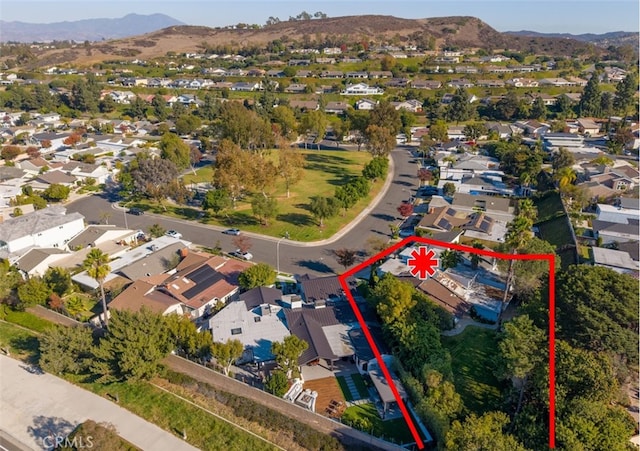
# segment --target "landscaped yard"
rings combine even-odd
[[[564,214],[561,201],[560,194],[557,192],[550,192],[539,198],[534,198],[534,203],[538,212],[538,223],[550,219],[555,218]]]
[[[497,339],[495,330],[467,326],[461,334],[454,336],[442,336],[442,344],[450,352],[452,359],[452,367],[456,389],[461,396],[466,407],[473,412],[479,414],[500,408],[502,400],[500,383],[493,374],[495,365],[493,361],[497,348]]]
[[[336,187],[346,184],[353,176],[359,176],[365,164],[370,161],[371,156],[368,152],[346,151],[319,151],[318,150],[300,150],[306,157],[304,178],[290,189],[290,197],[287,198],[285,182],[279,178],[271,194],[277,198],[279,210],[276,218],[270,221],[268,226],[264,226],[253,216],[249,197],[244,201],[239,201],[235,209],[215,218],[210,215],[198,220],[208,224],[239,228],[243,230],[279,237],[288,233],[291,240],[304,241],[320,240],[332,236],[346,224],[355,218],[359,212],[369,204],[382,187],[383,181],[379,180],[373,185],[369,196],[361,200],[345,214],[341,212],[338,216],[325,220],[322,229],[308,210],[311,196],[333,197]],[[167,205],[167,211],[156,204],[149,202],[137,204],[158,213],[173,215],[197,220],[200,210],[189,207]],[[210,166],[197,170],[197,176],[188,173],[183,179],[186,185],[195,182],[208,182],[212,180],[213,171]]]
[[[374,404],[370,403],[349,407],[346,409],[342,417],[342,421],[347,424],[352,424],[358,429],[391,442],[404,444],[414,442],[414,439],[404,418],[400,418],[386,421],[382,421]]]
[[[565,214],[562,205],[560,194],[556,192],[551,192],[544,196],[533,200],[538,211],[538,221],[535,225],[539,230],[541,238],[550,243],[558,248],[562,249],[559,253],[561,260],[562,268],[575,263],[575,252],[573,247],[567,247],[575,244],[572,237],[568,219]]]
[[[369,397],[369,392],[365,383],[364,379],[362,375],[358,373],[355,373],[351,375],[357,390],[361,398],[364,399]]]
[[[345,379],[344,376],[336,376],[336,379],[339,385],[344,397],[346,401],[353,401],[353,397]]]

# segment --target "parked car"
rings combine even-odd
[[[235,228],[231,228],[231,229],[224,230],[222,233],[224,234],[237,236],[241,234],[241,232],[240,230]]]
[[[143,215],[144,213],[144,211],[138,208],[130,208],[128,211],[129,214],[136,215]]]
[[[174,230],[168,230],[165,234],[165,235],[178,239],[182,238],[182,234],[181,233]]]
[[[229,253],[229,255],[238,258],[243,259],[248,261],[253,259],[253,255],[251,253],[247,252],[241,252],[239,249],[237,250]]]

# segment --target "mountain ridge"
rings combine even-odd
[[[122,38],[143,34],[172,26],[186,25],[185,23],[161,13],[146,15],[132,13],[119,18],[98,18],[46,23],[32,23],[17,21],[8,21],[0,20],[0,42],[40,42],[69,40],[70,41],[99,41]]]

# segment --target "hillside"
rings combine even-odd
[[[507,35],[499,32],[477,18],[469,17],[447,17],[420,19],[407,19],[376,15],[364,15],[297,21],[287,21],[256,29],[211,28],[199,26],[173,26],[149,33],[127,38],[94,43],[89,47],[40,51],[32,64],[39,66],[68,63],[84,65],[126,57],[144,59],[163,56],[170,52],[178,53],[203,51],[207,47],[225,46],[231,51],[236,51],[249,47],[262,47],[271,41],[321,43],[329,40],[334,43],[348,43],[363,42],[380,44],[392,42],[401,45],[408,42],[431,43],[437,46],[484,48],[488,50],[507,49],[552,55],[572,55],[597,53],[598,49],[591,44],[569,39]]]
[[[570,39],[593,44],[599,47],[606,48],[610,46],[614,46],[618,47],[624,45],[629,45],[638,49],[640,41],[640,33],[636,32],[627,32],[621,31],[598,34],[588,33],[575,35],[567,33],[543,33],[527,30],[520,31],[509,31],[504,33],[506,34],[521,37],[552,38]]]
[[[145,15],[129,14],[121,18],[113,19],[91,19],[41,24],[12,21],[0,21],[0,42],[39,42],[68,40],[73,41],[99,41],[127,37],[149,32],[175,25],[183,25],[183,23],[166,15],[160,14]]]

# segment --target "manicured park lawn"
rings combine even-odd
[[[333,197],[336,187],[346,184],[353,176],[359,176],[364,166],[371,158],[370,154],[364,151],[319,151],[310,149],[301,151],[305,156],[305,172],[302,180],[290,188],[290,197],[286,197],[286,185],[279,177],[271,194],[278,199],[279,210],[275,219],[271,220],[268,226],[261,225],[251,212],[250,198],[239,202],[234,210],[229,210],[224,214],[217,217],[208,216],[199,220],[208,224],[239,228],[248,231],[279,237],[288,232],[291,239],[298,241],[311,241],[329,238],[357,216],[359,212],[369,204],[382,187],[383,181],[379,179],[372,187],[369,196],[361,200],[345,214],[341,212],[338,216],[325,220],[322,229],[308,210],[311,196]],[[199,210],[190,207],[168,206],[167,213],[159,205],[148,203],[147,207],[158,213],[197,219]],[[192,183],[212,181],[213,170],[210,166],[197,170],[197,176],[190,174],[184,175],[183,182],[188,186]]]
[[[495,330],[467,326],[461,334],[454,336],[441,336],[443,345],[450,352],[452,359],[452,368],[456,389],[461,396],[466,407],[471,411],[479,414],[500,408],[502,399],[500,383],[493,374],[494,366],[493,360],[497,350],[497,338]]]

